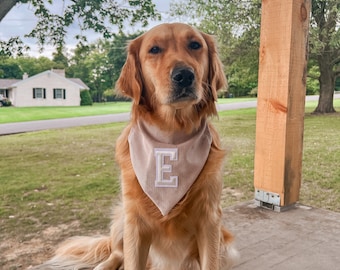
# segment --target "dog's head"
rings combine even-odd
[[[216,114],[215,102],[217,98],[217,91],[227,85],[221,62],[218,57],[214,39],[209,35],[205,34],[186,24],[175,23],[173,24],[164,24],[157,26],[129,43],[127,59],[116,85],[117,89],[124,95],[133,99],[132,118],[136,119],[141,115],[152,117],[164,126],[169,125],[181,128],[185,127],[192,121],[196,126],[204,116]]]

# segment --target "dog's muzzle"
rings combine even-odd
[[[198,98],[196,94],[196,91],[194,86],[195,80],[195,76],[194,72],[191,68],[185,67],[178,67],[173,70],[173,71],[171,75],[171,79],[173,88],[173,92],[171,94],[171,101],[173,102],[177,102],[189,100],[194,100]]]

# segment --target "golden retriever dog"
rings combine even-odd
[[[222,167],[225,153],[222,149],[218,134],[209,121],[209,117],[216,115],[217,90],[226,86],[226,80],[213,38],[183,23],[160,24],[129,43],[127,59],[116,85],[121,94],[132,99],[131,121],[122,133],[116,143],[116,159],[121,169],[122,204],[115,209],[110,235],[96,238],[84,237],[72,238],[61,245],[53,258],[36,269],[80,269],[113,270],[119,269],[132,270],[208,270],[231,269],[238,252],[232,246],[233,237],[222,225],[222,213],[220,203],[222,187]]]

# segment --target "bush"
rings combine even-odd
[[[258,87],[256,87],[252,89],[248,94],[249,96],[253,97],[257,97],[258,89]]]
[[[3,106],[11,106],[12,104],[10,100],[4,99],[6,100],[1,100],[0,103],[0,107]]]
[[[79,104],[82,106],[91,106],[93,103],[89,90],[84,90],[80,92],[81,103]]]

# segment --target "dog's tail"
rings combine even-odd
[[[95,268],[99,264],[105,261],[109,258],[112,251],[112,244],[110,236],[100,236],[98,237],[75,237],[71,238],[66,241],[57,249],[54,257],[48,261],[43,264],[33,268],[35,270],[73,270],[82,269],[82,270]]]
[[[111,225],[111,231],[109,236],[88,237],[84,236],[74,237],[69,239],[62,243],[60,247],[57,249],[53,258],[39,266],[29,269],[32,270],[67,270],[112,269],[121,269],[123,266],[123,239],[124,217],[122,204],[120,204],[114,209],[113,218],[114,221]]]

